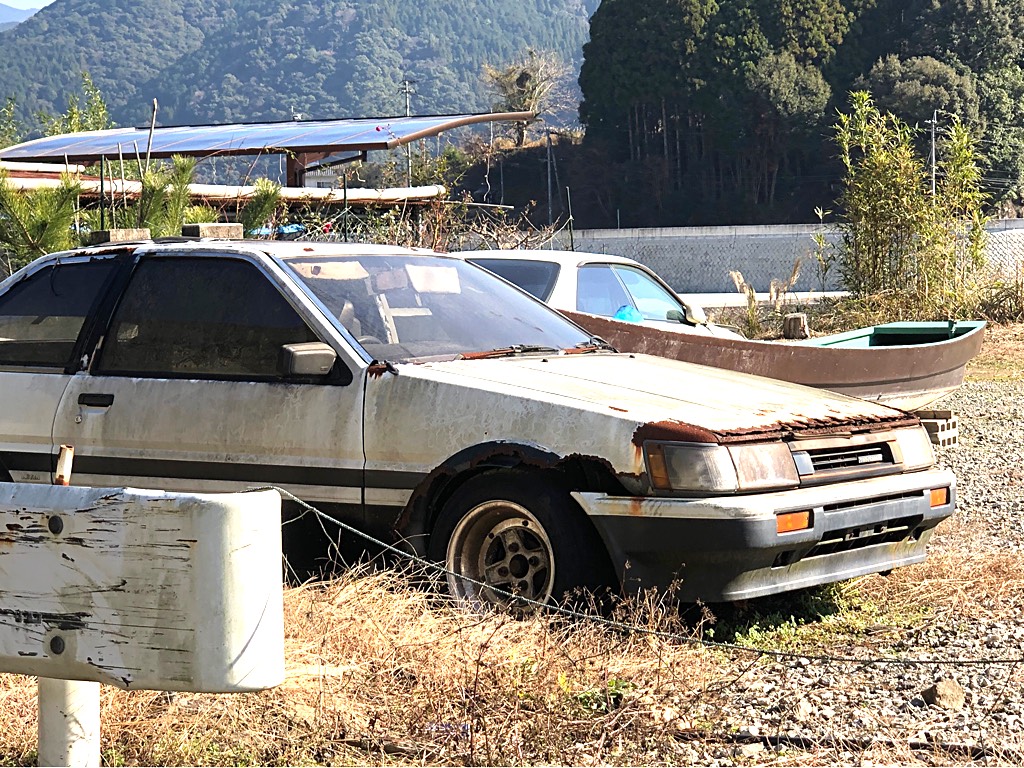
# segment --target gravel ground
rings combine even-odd
[[[1024,586],[1020,556],[1024,551],[1024,382],[968,383],[936,407],[952,409],[959,419],[959,445],[940,450],[939,461],[957,472],[959,514],[943,525],[932,543],[930,559],[949,559],[961,567],[951,569],[962,583],[967,602],[941,603],[910,630],[881,626],[844,646],[830,645],[822,653],[865,659],[881,657],[928,660],[920,665],[854,664],[812,659],[752,660],[737,657],[732,668],[738,678],[723,687],[720,697],[708,698],[702,715],[717,726],[718,743],[692,743],[683,758],[706,764],[763,763],[911,764],[944,765],[956,763],[1023,764],[1024,756],[1024,664],[938,664],[942,661],[1024,658]],[[1009,562],[1016,577],[996,599],[990,595],[999,584],[997,566]],[[929,705],[926,691],[937,683],[953,697]],[[970,593],[978,579],[989,579],[977,600]]]

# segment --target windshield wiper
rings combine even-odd
[[[574,348],[565,350],[566,354],[574,354],[587,353],[599,351],[608,351],[617,352],[618,350],[612,345],[599,336],[592,336],[587,340],[576,344]]]
[[[538,345],[511,345],[511,346],[484,351],[477,352],[463,353],[459,356],[459,359],[469,360],[490,358],[535,353],[551,353],[556,354],[561,352],[562,350],[553,347]]]

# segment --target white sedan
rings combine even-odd
[[[735,332],[709,322],[702,308],[684,300],[663,280],[649,268],[631,259],[613,255],[554,250],[482,250],[456,254],[495,273],[557,309],[592,314],[664,329],[722,337],[743,338]]]

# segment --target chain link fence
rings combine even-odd
[[[788,280],[799,259],[800,273],[791,291],[834,291],[843,289],[837,265],[824,269],[818,257],[819,248],[814,236],[821,233],[826,244],[825,253],[834,255],[840,236],[835,230],[819,225],[777,225],[719,227],[601,230],[584,230],[573,233],[575,251],[612,254],[632,258],[652,268],[680,293],[719,293],[737,290],[729,271],[739,271],[747,282],[760,292],[767,292],[772,280]],[[1024,276],[1024,219],[996,220],[988,228],[988,271],[993,278],[1019,280]],[[561,232],[555,238],[552,247],[568,249],[569,233]]]

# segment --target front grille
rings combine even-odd
[[[826,472],[878,465],[890,465],[894,464],[891,449],[887,442],[852,447],[812,449],[808,451],[815,473]]]
[[[883,438],[871,441],[862,439],[854,441],[826,440],[792,444],[793,455],[801,480],[801,485],[818,485],[833,482],[848,481],[897,473],[902,469],[895,459],[893,445]]]
[[[920,533],[918,529],[923,519],[922,515],[913,515],[867,526],[851,527],[829,531],[824,538],[805,555],[806,558],[833,554],[880,544],[900,542],[919,537]]]
[[[920,499],[927,494],[927,491],[907,491],[909,492],[898,493],[881,496],[874,496],[867,500],[861,499],[833,503],[824,505],[822,509],[826,512],[830,512],[853,508],[862,506],[867,503],[876,504],[895,501],[900,501],[908,499]]]

